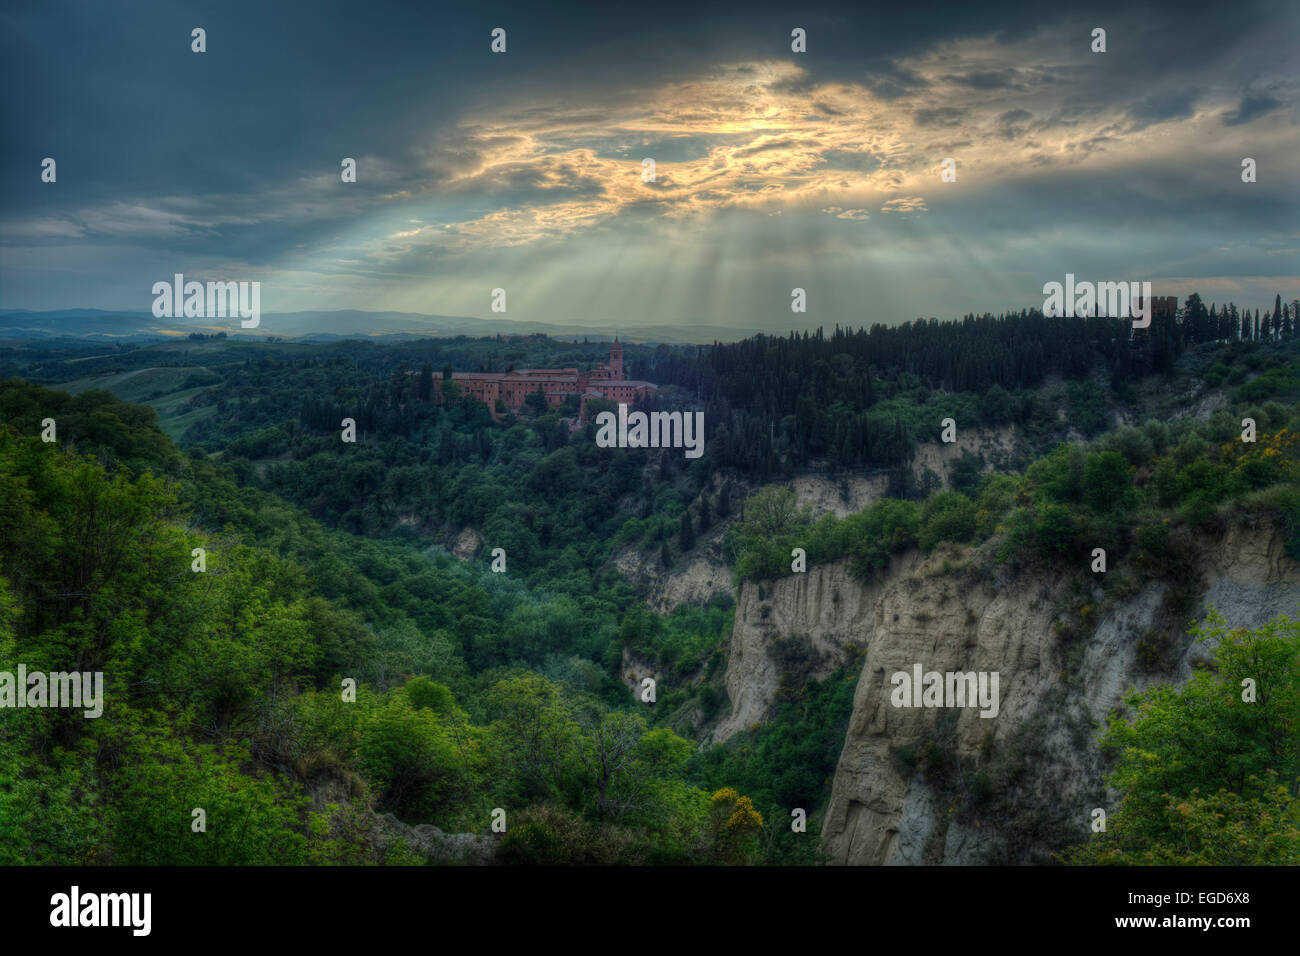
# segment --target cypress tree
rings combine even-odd
[[[684,552],[691,550],[695,544],[695,536],[689,510],[684,511],[681,517],[679,536],[680,549]]]
[[[730,482],[724,481],[719,491],[717,503],[717,511],[718,517],[724,519],[730,516],[731,512],[730,489]]]

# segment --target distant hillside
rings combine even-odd
[[[253,338],[284,337],[318,342],[381,336],[437,337],[463,335],[517,335],[543,333],[552,336],[580,336],[599,339],[621,336],[625,341],[649,341],[676,344],[698,344],[739,340],[753,330],[695,324],[680,326],[665,325],[633,328],[563,325],[508,319],[485,319],[389,311],[377,312],[350,310],[264,313],[257,329],[241,329],[238,318],[216,319],[155,318],[149,311],[133,312],[74,309],[41,312],[14,310],[0,312],[0,339],[31,340],[53,337],[92,339],[151,340],[183,337],[193,332],[208,333],[224,331],[229,335]]]

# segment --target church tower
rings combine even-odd
[[[623,348],[620,343],[617,335],[614,342],[611,347],[609,367],[611,371],[611,376],[613,380],[618,381],[624,380],[623,361]]]

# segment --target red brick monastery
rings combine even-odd
[[[587,402],[594,397],[630,404],[655,392],[658,387],[650,382],[624,379],[622,346],[617,337],[611,347],[609,365],[600,364],[585,373],[575,368],[553,369],[524,369],[507,372],[452,372],[452,381],[460,383],[464,393],[485,403],[494,416],[498,417],[497,400],[501,399],[507,411],[516,412],[523,406],[528,395],[541,390],[551,405],[558,406],[569,396],[576,395],[581,397],[579,422],[584,422]],[[441,403],[443,380],[435,375],[434,384],[437,402]]]

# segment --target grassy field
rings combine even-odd
[[[141,369],[107,375],[86,377],[55,386],[66,392],[78,394],[94,389],[103,389],[128,402],[150,405],[158,412],[160,428],[176,442],[194,424],[215,413],[215,406],[189,408],[188,403],[192,397],[220,383],[220,376],[201,366],[185,366]]]

